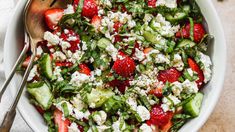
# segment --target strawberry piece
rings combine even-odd
[[[55,8],[53,9],[49,9],[44,13],[45,21],[48,27],[53,30],[55,30],[59,27],[58,26],[57,27],[58,23],[62,17],[64,13],[64,10],[63,9]]]
[[[78,34],[77,34],[72,30],[68,30],[68,33],[63,32],[60,37],[65,41],[69,42],[71,46],[67,49],[74,53],[77,51],[75,50],[79,50],[79,47],[78,47],[80,43],[80,38]]]
[[[161,71],[159,73],[157,77],[158,80],[163,82],[166,83],[167,81],[171,83],[176,82],[174,81],[178,81],[179,77],[181,76],[181,72],[180,72],[175,68],[169,68],[169,69]]]
[[[154,88],[156,89],[151,89],[149,92],[149,94],[152,94],[159,98],[162,98],[163,97],[162,88]]]
[[[114,28],[114,32],[119,32],[120,28],[121,30],[122,25],[123,24],[119,22],[115,22],[113,28]]]
[[[84,0],[82,12],[82,16],[86,17],[91,19],[93,16],[98,15],[98,6],[95,0]],[[74,0],[74,5],[73,5],[75,9],[77,9],[79,2],[79,0]]]
[[[85,64],[80,64],[79,67],[80,68],[79,72],[87,75],[90,75],[91,71],[87,65]]]
[[[114,64],[112,68],[117,74],[123,77],[130,77],[135,71],[135,63],[133,59],[121,52],[120,51],[118,56],[122,56],[121,57],[117,57],[119,58],[114,62]]]
[[[30,61],[31,57],[32,56],[28,56],[23,62],[22,65],[25,69],[27,67]]]
[[[114,38],[114,43],[121,42],[122,40],[121,36],[119,35],[115,35]]]
[[[189,58],[188,59],[188,63],[190,68],[198,74],[198,78],[200,78],[195,82],[197,83],[199,87],[203,84],[204,79],[204,75],[202,70],[201,70],[199,66],[193,59]]]
[[[110,82],[109,83],[110,86],[113,87],[117,87],[120,92],[124,94],[126,89],[126,88],[130,86],[129,81],[130,80],[125,80],[123,81],[115,79],[116,80],[114,80]]]
[[[73,63],[69,62],[55,62],[55,65],[61,67],[69,67],[73,66]]]
[[[46,112],[39,106],[37,106],[35,105],[36,110],[42,115]]]
[[[157,0],[148,0],[148,7],[155,8],[156,6],[156,4]]]
[[[169,132],[169,131],[173,124],[172,121],[169,121],[167,124],[161,127],[161,132]]]
[[[173,112],[170,111],[164,112],[160,105],[157,105],[153,106],[153,107],[150,113],[150,120],[146,122],[148,123],[146,124],[152,124],[157,126],[161,128],[159,129],[161,129],[170,122],[173,116]]]
[[[101,17],[96,15],[96,16],[93,17],[91,21],[91,23],[97,31],[98,28],[99,30],[99,28],[101,24]]]
[[[205,34],[205,30],[202,24],[196,23],[195,22],[193,31],[194,35],[194,41],[197,43],[199,43],[203,38]],[[182,30],[177,32],[176,35],[177,38],[183,37],[184,38],[189,38],[190,36],[190,24],[185,24],[187,25],[183,28],[182,29]]]
[[[125,5],[121,4],[117,4],[116,6],[112,8],[112,11],[115,12],[119,10],[121,6],[121,12],[127,12],[127,7],[126,9]]]
[[[63,120],[63,113],[59,110],[57,109],[55,110],[53,116],[54,114],[54,121],[56,126],[57,124],[58,128],[58,132],[68,132],[68,128],[70,124],[70,121],[67,119]]]

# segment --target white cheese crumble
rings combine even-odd
[[[100,110],[102,111],[98,111],[97,114],[94,115],[93,118],[95,122],[99,125],[101,125],[106,121],[107,115],[104,111]]]
[[[124,123],[121,128],[120,124],[121,125],[120,121],[121,121],[120,117],[117,121],[112,124],[112,126],[113,132],[120,132],[126,128],[126,124]]]
[[[176,81],[177,82],[172,83],[172,91],[175,96],[180,96],[181,93],[183,89],[182,84],[180,82]]]
[[[72,122],[70,126],[68,128],[68,132],[80,132],[79,128],[78,130],[78,125],[76,123]]]
[[[84,108],[85,108],[86,104],[83,102],[81,97],[79,93],[74,97],[73,96],[73,100],[71,100],[72,105],[78,110],[80,111],[81,110]]]
[[[156,5],[157,6],[165,6],[169,8],[176,8],[177,6],[177,0],[157,0]]]
[[[163,97],[161,107],[162,108],[164,112],[171,111],[170,107],[172,104],[170,100],[169,100],[165,97]]]
[[[137,102],[135,97],[129,97],[126,101],[126,103],[130,105],[131,109],[136,111],[137,107]]]
[[[95,71],[95,75],[100,76],[101,76],[102,72],[101,70],[97,68],[98,69],[95,69],[94,73]]]
[[[188,80],[186,80],[182,83],[183,91],[188,94],[193,93],[197,93],[198,91],[197,83],[195,81],[191,82],[187,79]]]
[[[211,69],[210,68],[212,64],[210,57],[200,52],[199,53],[199,60],[203,65],[202,69],[204,76],[204,83],[206,83],[211,79],[212,73]]]
[[[54,45],[55,45],[59,44],[60,40],[59,36],[55,35],[48,31],[47,30],[44,34],[44,40],[47,40],[49,44]]]
[[[169,98],[174,104],[175,105],[179,104],[181,101],[175,96],[170,94],[168,97],[169,97]]]
[[[56,66],[54,70],[53,75],[56,77],[57,81],[63,81],[64,80],[61,74],[61,68],[58,66]]]
[[[148,14],[146,13],[144,17],[143,21],[148,24],[153,18],[154,16],[152,14]]]
[[[174,66],[177,70],[182,71],[184,67],[184,64],[180,55],[178,54],[174,54],[174,58],[172,62],[173,68]]]
[[[110,128],[111,127],[104,125],[99,125],[101,126],[96,126],[96,127],[98,130],[98,132],[106,132],[104,131]]]
[[[150,113],[146,107],[142,106],[138,106],[137,108],[137,112],[139,115],[142,121],[149,120],[150,118]]]
[[[111,44],[107,46],[106,49],[105,49],[115,62],[116,58],[117,60],[118,50]]]
[[[61,61],[65,61],[66,59],[66,57],[64,53],[60,51],[55,51],[57,52],[53,53],[53,58],[56,60]]]
[[[154,85],[157,81],[157,79],[153,79],[147,76],[148,75],[140,74],[142,75],[138,76],[138,78],[131,81],[130,80],[130,85],[133,85],[131,86],[135,85],[139,87],[147,88],[148,87],[154,86]]]
[[[73,5],[69,4],[67,5],[67,9],[64,10],[64,12],[65,16],[67,14],[73,14],[74,12],[74,10]]]
[[[37,49],[37,56],[40,56],[43,52],[43,50],[41,46],[38,46]]]
[[[76,109],[72,110],[75,112],[71,115],[74,117],[78,120],[84,119],[82,118],[88,119],[90,115],[90,112],[87,110],[85,113]]]
[[[83,57],[84,53],[85,52],[81,51],[77,50],[75,53],[71,54],[71,57],[67,60],[73,63],[76,63],[77,62]],[[68,51],[68,53],[69,53],[69,52]]]
[[[77,71],[73,73],[71,77],[70,84],[72,84],[74,86],[78,86],[78,87],[82,86],[83,83],[85,83],[89,82],[90,78],[88,75],[81,73],[80,73]]]
[[[151,126],[150,126],[145,123],[143,123],[140,127],[139,129],[143,132],[153,132]]]
[[[134,60],[135,59],[139,61],[143,61],[141,60],[145,59],[145,53],[144,55],[143,51],[141,51],[137,48],[135,48]]]
[[[37,65],[34,65],[30,72],[28,77],[27,80],[27,81],[31,81],[36,75],[39,75],[37,69],[38,68]]]
[[[170,62],[170,61],[169,57],[165,55],[160,53],[161,54],[157,54],[156,59],[155,57],[156,63],[164,63],[169,64]]]

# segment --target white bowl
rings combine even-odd
[[[189,132],[198,131],[200,127],[204,124],[212,112],[220,96],[221,91],[223,86],[225,72],[226,62],[226,45],[224,35],[221,24],[211,0],[197,0],[203,14],[207,22],[210,34],[214,35],[215,39],[214,43],[210,47],[209,55],[212,57],[213,65],[213,71],[212,80],[207,84],[203,90],[204,94],[205,94],[200,114],[198,117],[190,121],[181,128],[180,131],[185,132]],[[23,30],[22,15],[24,6],[27,0],[19,0],[15,13],[11,21],[10,21],[6,35],[4,47],[4,56],[5,76],[8,76],[15,61],[19,55],[23,45]],[[20,113],[31,128],[36,132],[47,132],[47,127],[40,114],[36,110],[29,102],[26,92],[24,92],[18,105],[18,109]],[[18,75],[12,80],[9,88],[11,93],[11,96],[14,97],[20,82],[22,76]]]

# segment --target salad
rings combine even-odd
[[[48,29],[44,34],[44,41],[39,42],[37,46],[37,56],[27,81],[27,89],[30,101],[45,120],[48,127],[48,131],[69,132],[138,132],[173,132],[177,131],[188,121],[196,117],[200,114],[200,109],[203,98],[202,90],[204,85],[210,81],[212,73],[211,69],[212,63],[209,56],[205,54],[210,41],[211,36],[206,31],[204,25],[204,19],[197,4],[194,0],[98,0],[75,0],[70,4],[68,4],[66,9],[52,8],[45,11],[45,23]],[[21,68],[27,67],[30,57],[30,52],[29,52]]]

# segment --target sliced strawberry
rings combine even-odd
[[[30,61],[31,57],[32,56],[29,56],[27,57],[26,58],[23,62],[22,65],[25,69],[27,67]]]
[[[54,114],[54,121],[56,126],[57,124],[58,128],[58,132],[68,132],[68,128],[70,124],[70,121],[67,119],[63,120],[63,113],[59,110],[57,109],[55,110],[53,116]]]
[[[115,35],[114,38],[114,43],[121,42],[122,40],[121,36],[119,35]]]
[[[149,92],[149,94],[152,94],[159,98],[163,97],[162,88],[158,87],[160,88],[151,89]]]
[[[155,8],[156,6],[156,4],[157,0],[148,0],[148,7],[150,7]]]
[[[121,52],[120,51],[118,56],[120,56],[114,63],[113,67],[112,68],[115,72],[116,73],[121,76],[124,77],[130,77],[135,71],[135,63],[133,59]]]
[[[58,26],[57,27],[58,23],[62,17],[64,13],[64,10],[63,9],[55,8],[53,9],[48,9],[44,14],[45,20],[48,27],[53,30],[55,30],[59,27]]]
[[[118,89],[121,93],[125,93],[126,88],[130,86],[129,81],[130,80],[125,80],[123,81],[115,79],[116,80],[114,80],[110,82],[109,83],[110,86],[113,87],[117,87]]]
[[[164,83],[168,81],[168,82],[172,83],[176,81],[178,81],[179,77],[181,77],[181,72],[180,72],[175,68],[169,68],[169,69],[161,71],[159,73],[157,77],[158,80],[164,82]]]
[[[82,16],[86,17],[91,19],[93,16],[98,15],[98,6],[95,0],[84,0],[82,12]],[[79,0],[74,0],[74,5],[73,5],[75,9],[77,9],[79,2]]]
[[[205,34],[205,30],[202,24],[196,23],[195,22],[193,31],[194,35],[194,41],[197,43],[199,43],[203,38]],[[190,36],[190,24],[185,24],[187,25],[183,28],[182,29],[182,30],[176,33],[176,37],[178,38],[182,37],[185,38],[189,38]]]
[[[55,62],[55,65],[61,67],[69,67],[73,66],[73,63],[71,62]]]
[[[67,49],[74,53],[77,51],[75,50],[79,50],[80,39],[79,35],[72,30],[67,30],[69,31],[65,33],[65,32],[62,33],[60,37],[65,41],[69,42],[71,46],[69,46],[71,47]]]
[[[113,28],[114,28],[114,32],[119,32],[120,28],[121,30],[122,25],[123,24],[119,22],[115,22]]]
[[[170,111],[164,112],[160,105],[157,105],[153,106],[153,107],[150,113],[150,121],[149,119],[148,124],[152,124],[157,126],[161,129],[170,122],[173,116],[173,112]]]
[[[36,110],[42,115],[46,112],[39,106],[37,106],[35,105]]]
[[[172,126],[173,125],[172,121],[169,121],[167,124],[161,127],[161,132],[168,132]]]
[[[97,31],[98,28],[99,30],[99,28],[101,24],[101,17],[96,15],[96,16],[93,17],[91,21],[91,23]]]
[[[80,64],[79,67],[80,68],[79,72],[87,75],[90,75],[91,71],[87,65],[85,64]]]
[[[190,68],[198,74],[198,78],[200,78],[195,82],[197,83],[199,87],[203,84],[204,79],[204,75],[202,70],[201,70],[199,66],[193,59],[189,58],[188,59],[188,63]]]

